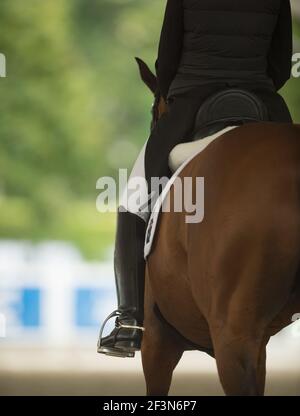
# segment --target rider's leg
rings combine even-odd
[[[98,352],[118,356],[134,356],[134,351],[140,349],[143,327],[144,272],[145,274],[144,248],[145,232],[147,219],[149,215],[147,202],[148,196],[148,190],[144,170],[144,158],[145,146],[144,146],[134,166],[121,200],[117,215],[117,227],[115,243],[114,262],[115,279],[118,299],[118,309],[107,318],[117,316],[114,330],[107,337],[102,337],[102,331],[106,322],[102,326],[98,343]],[[136,185],[139,185],[139,194],[136,193]]]

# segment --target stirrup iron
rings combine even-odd
[[[117,349],[111,349],[107,347],[103,347],[101,344],[101,341],[104,328],[106,324],[111,318],[121,315],[120,311],[118,310],[114,310],[104,321],[100,329],[98,341],[97,346],[97,352],[99,353],[103,353],[107,355],[113,356],[126,358],[127,357],[134,357],[134,353],[127,353],[120,351],[122,350],[118,351]]]
[[[101,345],[101,341],[104,328],[106,324],[111,318],[119,316],[123,314],[118,310],[114,310],[104,321],[100,329],[98,342],[97,345],[97,352],[99,353],[103,353],[107,355],[126,358],[127,357],[133,358],[135,356],[135,352],[125,352],[121,350],[118,350],[118,348],[112,348],[106,347]],[[117,322],[117,327],[119,328],[138,329],[145,332],[145,328],[141,326],[129,325],[123,324],[119,322]]]

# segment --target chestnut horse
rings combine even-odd
[[[159,224],[151,253],[147,260],[146,273],[144,334],[142,345],[142,360],[148,395],[168,395],[173,372],[185,349],[204,351],[215,357],[220,381],[226,395],[264,395],[266,368],[266,345],[271,337],[292,322],[292,316],[300,311],[300,125],[269,123],[248,124],[228,132],[213,142],[187,165],[181,173],[181,177],[205,177],[205,214],[203,222],[190,224],[185,222],[186,212],[163,212],[160,217]],[[138,60],[141,76],[153,92],[156,88],[156,78],[142,61]],[[167,109],[161,101],[159,107],[160,114]],[[169,193],[172,201],[173,187]]]

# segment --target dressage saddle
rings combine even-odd
[[[229,89],[217,93],[209,97],[202,105],[198,111],[196,118],[194,130],[190,136],[190,141],[179,144],[172,149],[169,156],[169,167],[173,173],[191,156],[205,149],[209,143],[231,129],[235,126],[239,126],[246,123],[264,121],[269,121],[269,117],[267,109],[263,102],[257,96],[250,92],[238,89]]]
[[[200,139],[214,134],[229,126],[240,125],[251,122],[265,121],[269,120],[268,112],[266,107],[262,101],[253,93],[239,89],[227,89],[210,96],[201,106],[196,116],[195,126],[192,135],[193,140]]]

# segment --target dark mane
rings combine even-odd
[[[161,95],[161,94],[158,88],[155,92],[154,95],[154,103],[153,101],[151,112],[152,116],[151,125],[151,131],[153,130],[159,118],[159,106]]]

